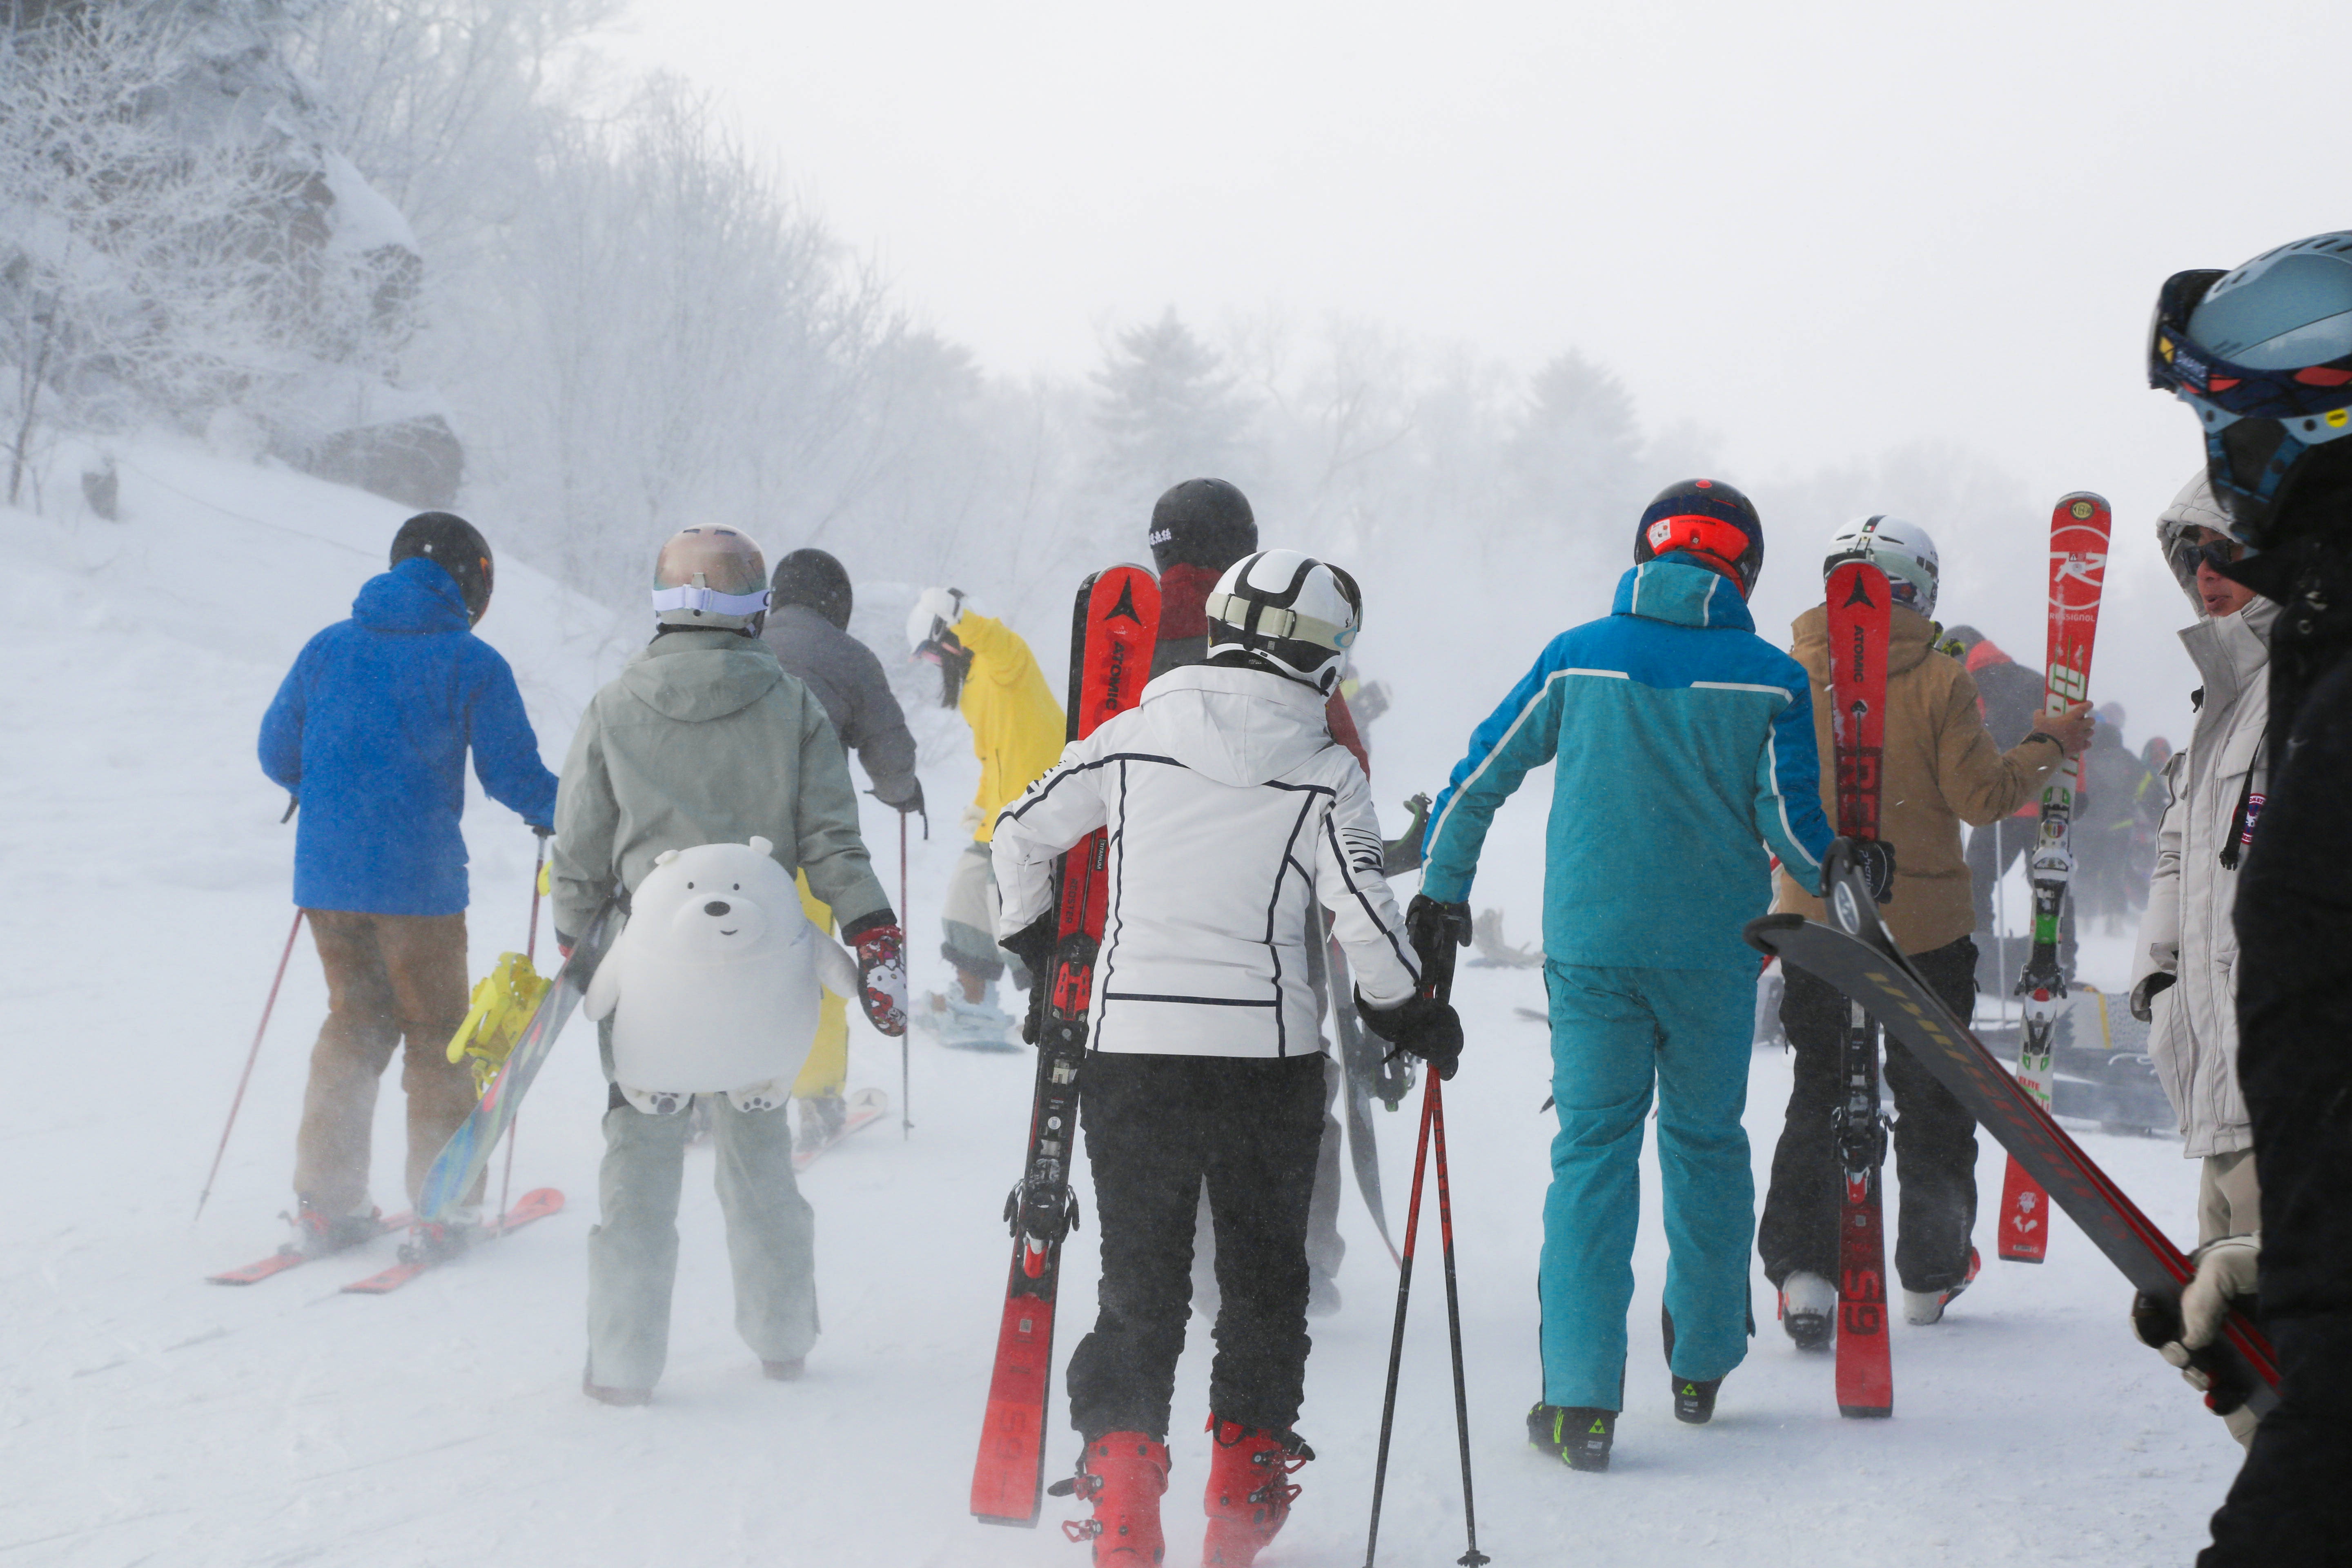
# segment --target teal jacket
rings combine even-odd
[[[1797,660],[1756,635],[1746,605],[1729,580],[1675,552],[1633,568],[1620,581],[1612,615],[1560,634],[1472,738],[1425,829],[1423,891],[1434,900],[1466,901],[1491,817],[1531,768],[1557,760],[1548,838],[1543,947],[1551,962],[1591,966],[1754,970],[1759,958],[1740,939],[1743,923],[1767,910],[1771,898],[1767,846],[1808,888],[1816,888],[1831,830],[1822,814],[1810,680]]]

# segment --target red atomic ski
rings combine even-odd
[[[478,1241],[495,1240],[531,1222],[560,1213],[565,1203],[563,1193],[554,1188],[539,1188],[524,1194],[495,1225],[477,1233]],[[420,1275],[451,1259],[419,1258],[409,1257],[410,1248],[404,1244],[402,1261],[378,1273],[342,1287],[342,1293],[385,1295],[402,1287]]]
[[[1079,1221],[1070,1183],[1093,974],[1108,906],[1109,843],[1097,829],[1063,856],[1057,865],[1058,934],[1040,1041],[1028,1144],[1020,1181],[1007,1199],[1005,1214],[1015,1241],[970,1502],[971,1512],[985,1522],[1034,1528],[1039,1517],[1059,1261],[1063,1241]],[[1067,734],[1075,741],[1136,702],[1148,679],[1159,626],[1160,595],[1156,578],[1139,567],[1121,565],[1090,575],[1077,594],[1074,618]]]
[[[1886,1142],[1880,1095],[1880,1027],[1857,998],[1850,998],[1843,1044],[1837,1139],[1843,1195],[1840,1212],[1835,1394],[1842,1416],[1881,1417],[1891,1415],[1893,1400],[1881,1177]],[[1878,838],[1891,604],[1889,584],[1883,571],[1865,561],[1847,561],[1830,574],[1826,594],[1837,826],[1840,836],[1856,839]]]
[[[2061,920],[2074,866],[2069,838],[2071,816],[2079,783],[2079,761],[2069,758],[2045,785],[2031,868],[2032,911],[2032,945],[2014,993],[2025,999],[2017,1077],[2046,1111],[2051,1106],[2052,1066],[2056,1016],[2068,987],[2058,952]],[[2059,500],[2052,515],[2048,647],[2044,710],[2053,713],[2085,699],[2111,531],[2111,510],[2103,497],[2076,491]],[[2008,1163],[2000,1208],[1998,1254],[2004,1259],[2039,1264],[2046,1255],[2049,1233],[2049,1194],[2013,1156]]]

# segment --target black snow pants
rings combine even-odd
[[[1796,1270],[1837,1279],[1842,1181],[1839,1174],[1836,1117],[1843,1092],[1842,1047],[1849,1004],[1843,995],[1811,975],[1788,966],[1780,1017],[1795,1055],[1794,1079],[1757,1239],[1767,1275],[1777,1287]],[[1977,1205],[1975,1120],[1895,1039],[1886,1038],[1884,1070],[1898,1111],[1892,1142],[1900,1194],[1895,1268],[1904,1289],[1926,1292],[1948,1289],[1965,1279]],[[1977,950],[1965,938],[1911,958],[1940,1000],[1964,1019],[1972,1005]]]
[[[1096,1052],[1087,1056],[1082,1077],[1081,1120],[1093,1175],[1101,1267],[1097,1320],[1074,1353],[1067,1372],[1073,1422],[1087,1442],[1111,1432],[1136,1431],[1164,1440],[1170,1424],[1175,1367],[1186,1338],[1196,1207],[1204,1182],[1213,1221],[1220,1307],[1210,1383],[1210,1407],[1220,1419],[1277,1433],[1291,1430],[1302,1403],[1309,1282],[1306,1241],[1324,1113],[1326,1061],[1320,1054],[1276,1060]]]

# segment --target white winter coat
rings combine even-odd
[[[1403,1004],[1417,983],[1417,967],[1393,897],[1381,873],[1382,845],[1365,775],[1355,759],[1329,736],[1321,696],[1297,681],[1250,668],[1193,665],[1150,680],[1137,707],[1099,725],[998,816],[992,858],[1003,898],[999,936],[1018,932],[1050,907],[1052,861],[1096,826],[1109,826],[1109,901],[1090,1012],[1090,1047],[1113,1052],[1263,1058],[1316,1054],[1323,1049],[1308,957],[1310,898],[1326,907],[1367,1002],[1377,1009]]]
[[[2257,815],[2267,783],[2261,749],[2267,719],[2268,639],[2279,606],[2259,597],[2231,616],[2204,619],[2179,634],[2203,678],[2203,695],[2189,744],[2166,769],[2172,797],[2160,828],[2156,868],[2141,927],[2134,984],[2159,971],[2178,978],[2154,999],[2149,1048],[2159,1079],[2180,1121],[2189,1158],[2231,1152],[2252,1146],[2249,1116],[2236,1079],[2238,1036],[2234,1000],[2238,944],[2232,921],[2238,871],[2220,863],[2252,773],[2250,809]]]

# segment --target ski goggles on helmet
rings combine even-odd
[[[726,594],[702,586],[691,584],[652,591],[652,606],[657,615],[673,612],[703,613],[747,617],[768,609],[770,589],[746,595]]]
[[[2250,501],[2252,516],[2265,514],[2291,467],[2310,448],[2352,436],[2352,354],[2301,367],[2259,368],[2231,362],[2194,341],[2186,326],[2193,311],[2225,272],[2203,268],[2176,274],[2163,285],[2151,324],[2147,359],[2150,385],[2179,396],[2197,413],[2204,428],[2210,476],[2220,499]]]

